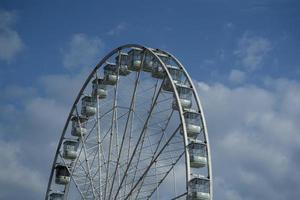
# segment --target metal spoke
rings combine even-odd
[[[81,136],[80,140],[81,139],[84,152],[85,160],[88,173],[88,178],[89,178],[92,189],[93,197],[95,198],[96,196],[94,187],[93,182],[93,180],[91,176],[91,172],[88,159],[87,154],[86,145],[82,136]],[[79,116],[78,113],[77,106],[76,109],[77,116]]]
[[[138,167],[138,163],[139,163],[142,150],[143,145],[144,143],[144,139],[146,134],[144,134],[142,141],[141,147],[139,148],[141,148],[139,152],[138,159],[135,169],[135,171],[133,176],[133,180],[132,184],[134,182],[136,174]],[[154,88],[153,96],[152,94],[151,105],[150,105],[151,107],[154,103],[154,101],[155,95],[156,93],[159,88],[158,89],[159,84],[158,86],[158,82],[157,80]],[[126,185],[127,177],[126,175],[125,182],[125,187]],[[128,155],[127,162],[128,164],[129,153],[128,151]],[[150,137],[147,134],[148,138]],[[152,152],[152,147],[151,150]],[[126,188],[125,191],[126,193]]]
[[[98,141],[97,139],[98,145],[98,161],[99,173],[98,178],[99,186],[98,184],[99,190],[99,194],[98,198],[101,200],[102,200],[102,196],[101,183],[101,154],[102,156],[101,151],[102,151],[101,144],[100,126],[99,113],[100,113],[99,106],[99,98],[97,94],[97,111],[96,109],[97,115],[97,133]],[[98,80],[97,82],[97,88],[98,86]],[[97,76],[96,77],[97,79]]]
[[[172,55],[167,52],[157,49],[147,48],[140,45],[129,44],[120,47],[112,51],[101,60],[89,75],[80,90],[73,104],[59,140],[51,170],[45,200],[49,200],[52,196],[62,195],[64,200],[70,199],[117,200],[159,199],[168,197],[172,199],[181,199],[190,195],[191,190],[192,178],[205,177],[205,186],[207,190],[203,195],[208,195],[210,200],[212,199],[212,179],[210,149],[205,119],[198,95],[190,77],[181,63]],[[206,163],[200,167],[198,163],[194,164],[190,160],[197,150],[191,143],[205,142],[205,152]],[[84,114],[80,103],[84,106],[90,102],[89,97],[95,98],[95,103],[91,104],[89,113]],[[196,127],[197,137],[190,138],[191,124]],[[185,169],[179,177],[175,171],[176,167],[185,165]],[[60,182],[56,181],[65,176],[70,176],[71,181]],[[181,182],[184,177],[185,188],[177,187],[177,181]],[[94,88],[101,89],[105,94],[95,93]],[[184,96],[183,89],[190,90],[189,96]],[[193,121],[196,117],[189,117],[196,111],[198,121]],[[140,65],[139,69],[134,69],[131,63]],[[169,178],[175,183],[167,184]],[[107,80],[107,75],[116,79]],[[78,121],[72,121],[73,117],[77,117]],[[81,107],[81,115],[77,112]],[[188,110],[186,104],[191,104]],[[194,147],[196,151],[189,151]],[[84,96],[89,96],[86,100]],[[166,191],[171,191],[167,195]]]
[[[150,194],[148,199],[152,198],[151,197],[154,193],[159,187],[162,183],[164,180],[173,169],[174,171],[174,168],[177,163],[182,157],[184,155],[184,151],[183,153],[181,153],[179,157],[172,163],[172,167],[167,171],[168,172],[164,174],[166,175],[158,182],[158,186],[153,190],[151,194]],[[175,195],[176,197],[176,192]],[[174,183],[175,185],[175,182]]]
[[[84,199],[85,199],[82,193],[82,192],[79,187],[73,176],[71,178],[74,183],[76,188],[80,194],[83,200]],[[59,155],[61,158],[65,166],[66,164],[67,166],[66,162],[60,152]],[[71,170],[70,172],[69,168],[67,168],[70,174],[71,174]]]
[[[110,163],[112,148],[113,136],[116,132],[115,127],[116,120],[117,104],[117,98],[118,92],[117,94],[118,88],[119,78],[119,74],[117,74],[117,80],[116,85],[114,89],[113,111],[112,115],[111,126],[111,130],[110,134],[109,145],[107,167],[105,182],[104,197],[104,199],[106,199],[107,193],[107,188],[109,183],[108,179],[110,167]]]
[[[166,129],[167,129],[168,126],[174,112],[173,109],[168,118],[168,120],[163,128],[161,128],[162,134],[161,132],[161,137],[159,138],[159,142],[156,147],[157,148],[153,151],[152,155],[154,156],[158,150],[161,143],[162,139],[165,134],[164,134]],[[139,190],[136,197],[138,197],[139,193],[140,190]],[[156,161],[155,163],[155,171],[156,169]],[[151,147],[151,152],[152,150],[152,145]],[[149,136],[148,137],[149,139]]]
[[[161,90],[162,88],[162,84],[161,84],[159,89],[153,101],[153,103],[150,109],[149,113],[145,122],[143,126],[143,128],[136,144],[130,159],[125,171],[125,172],[121,180],[120,186],[119,187],[115,195],[114,199],[118,198],[117,197],[123,182],[126,176],[126,174],[130,166],[135,154],[138,147],[139,143],[141,140],[144,134],[150,118],[151,114],[152,113],[155,106]]]
[[[113,180],[116,179],[115,178],[119,163],[122,151],[123,146],[125,139],[128,126],[130,117],[136,96],[137,87],[139,82],[140,76],[141,71],[139,71],[136,79],[134,88],[132,97],[131,98],[131,102],[129,107],[130,107],[128,115],[126,122],[122,139],[120,149],[117,160],[117,164],[115,168],[115,171],[113,176]],[[114,181],[113,181],[111,186],[109,196],[108,200],[109,199],[111,199],[111,196],[114,185]],[[144,53],[142,58],[141,65],[142,66],[144,61],[145,55],[145,53]],[[120,189],[120,184],[119,187]]]
[[[143,174],[132,188],[128,194],[125,198],[125,200],[128,198],[135,189],[140,182],[147,173],[157,159],[161,154],[163,150],[167,147],[169,143],[178,131],[181,126],[178,126],[178,127],[173,133],[168,140],[167,143],[165,143],[157,155],[156,155],[147,168],[144,172]]]

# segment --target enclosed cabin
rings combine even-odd
[[[163,79],[165,78],[165,74],[166,74],[164,69],[162,65],[160,64],[158,60],[156,61],[154,61],[152,71],[152,77],[155,78],[159,79]]]
[[[209,179],[202,177],[204,178],[194,178],[189,181],[189,187],[188,196],[188,200],[210,200],[210,183]]]
[[[66,140],[65,142],[64,140],[63,147],[63,158],[73,160],[77,158],[78,141],[70,140]]]
[[[201,142],[192,142],[188,145],[190,160],[190,166],[194,168],[202,168],[206,166],[207,164],[207,155],[206,144]]]
[[[119,69],[119,75],[122,76],[128,76],[126,75],[130,74],[130,70],[128,68],[128,54],[124,52],[120,52],[118,56],[117,55],[115,59],[116,63],[116,64]]]
[[[55,182],[56,184],[65,185],[69,183],[70,181],[70,173],[67,167],[68,166],[62,165],[60,165],[60,164],[55,167]]]
[[[104,83],[104,80],[102,79],[97,78],[92,81],[92,96],[93,98],[97,98],[101,99],[106,98],[107,94],[107,87]]]
[[[64,194],[60,193],[51,193],[50,196],[50,200],[63,200],[64,196]]]
[[[88,117],[93,116],[96,112],[96,103],[95,99],[90,96],[84,96],[82,99],[82,103],[81,114],[84,116]]]
[[[167,65],[167,68],[172,78],[173,83],[176,84],[183,84],[183,74],[184,76],[182,69],[178,68],[180,67],[169,65]],[[163,88],[165,91],[169,91],[172,92],[173,90],[171,80],[167,78],[168,79],[165,79],[163,84]]]
[[[174,92],[174,98],[172,106],[174,110],[179,110],[179,105],[178,105],[179,103],[183,110],[185,110],[190,109],[192,105],[192,88],[189,87],[184,85],[176,85],[177,90],[179,97],[179,101],[178,103],[175,94]]]
[[[159,52],[155,54],[158,56],[159,56],[159,57],[164,64],[168,67],[172,66],[171,61],[171,57],[169,55]]]
[[[78,116],[74,116],[71,118],[72,124],[72,125],[71,135],[78,137],[84,136],[86,133],[87,132],[86,125],[87,118],[86,117]]]
[[[200,134],[202,130],[201,129],[201,117],[200,113],[197,112],[193,110],[189,110],[184,113],[185,124],[186,126],[187,136],[191,138],[195,138]]]
[[[115,63],[107,63],[104,67],[104,78],[103,83],[107,85],[115,85],[117,83],[118,77],[118,71],[117,67]]]
[[[152,71],[152,77],[160,79],[164,79],[165,77],[165,73],[166,75],[164,68],[161,63],[160,63],[158,59],[155,59],[153,64]],[[169,60],[167,55],[159,53],[156,53],[157,57],[158,55],[160,59],[161,59],[164,64],[168,66]]]
[[[142,70],[146,72],[152,72],[153,65],[154,63],[154,59],[153,54],[152,56],[149,52],[145,54],[145,58],[143,63],[143,67]]]
[[[128,53],[129,58],[128,63],[128,69],[132,71],[139,71],[141,69],[142,57],[142,51],[144,51],[140,48],[132,47],[130,51]]]

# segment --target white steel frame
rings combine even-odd
[[[167,146],[168,146],[174,135],[178,134],[180,128],[182,129],[184,146],[182,154],[172,159],[176,163],[184,154],[185,160],[186,193],[178,194],[171,199],[177,199],[186,198],[189,188],[188,184],[192,177],[192,171],[190,165],[190,160],[188,148],[189,140],[187,133],[184,115],[184,111],[182,107],[178,106],[178,111],[180,123],[169,139],[164,143],[163,147],[159,149],[160,143],[155,150],[151,149],[153,156],[151,161],[136,182],[134,177],[131,188],[127,188],[127,175],[134,158],[136,151],[140,147],[136,144],[130,159],[127,158],[127,165],[122,178],[119,171],[125,169],[120,166],[121,153],[124,143],[124,138],[129,129],[132,135],[132,127],[130,127],[130,121],[134,118],[138,119],[138,116],[135,116],[133,111],[135,106],[136,90],[142,70],[136,72],[136,76],[134,91],[131,98],[131,102],[127,113],[127,118],[123,136],[121,143],[116,137],[116,152],[119,152],[117,156],[117,165],[111,165],[109,156],[106,162],[104,155],[101,154],[104,148],[100,144],[101,140],[100,133],[100,125],[99,120],[100,116],[99,99],[97,98],[96,128],[97,132],[97,144],[98,152],[95,156],[99,166],[96,170],[100,173],[97,185],[93,185],[94,179],[87,159],[89,150],[86,146],[86,140],[83,136],[78,139],[82,146],[80,153],[83,149],[86,163],[79,162],[79,159],[69,164],[70,166],[69,170],[71,175],[72,182],[78,190],[79,194],[82,199],[97,199],[102,200],[122,198],[123,199],[134,199],[132,195],[134,191],[137,198],[141,191],[148,172],[152,165],[155,165],[155,175],[157,169],[156,165],[157,159]],[[157,53],[162,53],[170,57],[182,71],[192,89],[193,96],[195,100],[196,107],[200,113],[203,130],[204,141],[207,146],[207,172],[206,177],[209,181],[209,187],[210,199],[212,199],[213,190],[211,162],[211,155],[207,129],[204,115],[200,100],[198,96],[197,91],[191,79],[183,65],[174,56],[167,52],[159,49],[148,48],[137,44],[126,44],[115,49],[105,56],[96,66],[87,78],[73,104],[60,138],[51,170],[45,200],[48,200],[54,184],[54,179],[55,167],[59,160],[62,160],[62,164],[67,164],[62,157],[61,152],[63,141],[67,138],[66,135],[72,116],[76,113],[79,117],[78,110],[79,103],[88,85],[93,79],[98,77],[98,70],[111,58],[116,54],[120,55],[123,50],[133,48],[140,48],[143,52],[143,56],[141,66],[143,66],[145,55],[152,55],[160,64],[164,69],[166,75],[165,79],[170,79],[175,99],[179,105],[180,99],[176,86],[166,65]],[[79,189],[81,183],[77,182],[75,175],[73,176],[74,170],[74,166],[81,166],[91,183],[87,189],[93,196],[87,197],[85,193]],[[148,121],[151,116],[156,103],[157,99],[160,94],[162,89],[156,85],[152,99],[152,105],[138,140],[138,142],[143,142],[146,138],[145,134],[148,125]],[[117,109],[115,109],[117,105],[116,99],[119,79],[114,87],[114,95],[112,113],[112,121],[110,133],[110,144],[114,140],[113,135],[118,129],[116,122],[120,116],[116,113]],[[108,177],[111,173],[106,173],[104,192],[101,188],[101,169],[103,166],[107,170],[114,170],[113,177],[112,177]],[[150,197],[156,192],[156,199],[159,199],[159,195],[158,188],[172,170],[174,171],[174,167],[171,167],[169,171],[165,173],[160,183],[156,183],[156,188],[151,192]],[[68,198],[70,184],[66,184],[63,191],[64,195],[64,200]],[[109,144],[109,151],[111,151],[112,145]],[[159,142],[162,142],[163,132]],[[116,184],[119,189],[114,190]],[[117,73],[118,79],[122,77]],[[139,161],[141,155],[138,155],[138,163]],[[108,184],[112,178],[111,186]],[[137,191],[134,190],[141,184]],[[86,164],[86,170],[82,165]],[[122,188],[124,181],[126,186]],[[128,157],[131,150],[129,148]],[[121,195],[122,191],[123,189],[123,197]],[[142,153],[140,149],[139,154]],[[176,185],[173,187],[176,189]],[[173,115],[173,110],[171,116]],[[168,120],[167,127],[169,122]],[[108,154],[110,156],[110,152]]]

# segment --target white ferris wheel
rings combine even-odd
[[[212,200],[212,179],[210,149],[204,114],[195,88],[189,75],[181,63],[171,54],[163,50],[150,48],[134,44],[128,44],[115,49],[108,54],[100,61],[87,78],[74,102],[59,141],[51,171],[45,199],[50,200],[82,199],[87,200],[93,199],[102,200],[171,199]]]

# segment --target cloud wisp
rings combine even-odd
[[[0,167],[0,183],[1,187],[0,192],[0,199],[22,199],[25,192],[27,198],[36,199],[40,196],[36,194],[39,194],[43,189],[43,185],[45,181],[38,171],[36,171],[29,166],[27,166],[22,163],[20,158],[24,158],[21,147],[15,143],[5,142],[0,140],[0,160],[1,158]],[[12,187],[13,190],[19,192],[12,192]]]
[[[6,61],[8,63],[12,62],[17,54],[20,53],[24,46],[24,45],[21,38],[19,34],[13,27],[16,22],[16,14],[13,12],[2,10],[0,10],[0,60]]]
[[[99,59],[104,47],[104,44],[102,40],[98,37],[90,37],[85,34],[81,33],[78,33],[73,35],[68,45],[67,49],[63,50],[63,66],[69,69],[83,67],[81,68],[88,67],[92,64],[96,63],[97,59]]]
[[[229,75],[229,80],[234,83],[241,83],[245,81],[246,77],[246,76],[245,72],[244,72],[240,70],[235,69],[231,70],[231,71]]]
[[[120,23],[116,26],[112,28],[112,29],[107,32],[108,35],[110,36],[114,36],[118,35],[122,32],[127,29],[127,24],[123,22],[121,23]]]
[[[253,71],[257,69],[263,65],[263,62],[265,58],[272,48],[271,42],[266,38],[257,36],[252,36],[248,33],[247,32],[238,40],[238,45],[234,52],[234,55],[236,55],[238,59],[237,65],[239,65],[246,70],[251,71]]]

